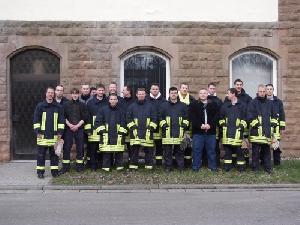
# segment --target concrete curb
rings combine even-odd
[[[0,185],[0,192],[13,191],[50,191],[92,191],[96,192],[107,191],[138,191],[145,190],[143,191],[160,190],[164,191],[175,190],[223,190],[227,191],[234,190],[259,190],[257,191],[266,190],[264,191],[273,190],[278,190],[282,189],[287,190],[300,190],[300,184],[165,184],[149,185],[138,184],[134,185],[74,185],[76,186],[62,185]]]

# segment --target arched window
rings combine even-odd
[[[11,56],[9,61],[10,65],[11,97],[12,143],[13,159],[31,159],[35,158],[35,147],[36,143],[35,136],[32,125],[32,120],[35,107],[37,103],[43,100],[45,96],[45,90],[47,86],[54,86],[58,84],[60,79],[60,58],[50,50],[42,48],[26,48],[18,51]]]
[[[232,57],[230,61],[230,85],[232,88],[234,80],[241,79],[244,83],[244,90],[251,96],[255,98],[257,90],[257,86],[260,84],[265,84],[272,83],[274,86],[274,94],[277,95],[277,60],[272,56],[263,52],[250,50],[251,51],[245,51]]]
[[[158,83],[160,86],[161,95],[165,96],[169,95],[167,94],[170,84],[170,76],[169,59],[162,55],[154,52],[148,51],[138,51],[121,58],[120,84],[121,88],[125,85],[131,85],[134,91],[134,94],[137,88],[146,88],[147,93],[149,93],[149,90],[152,83]]]

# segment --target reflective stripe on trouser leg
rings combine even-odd
[[[47,147],[39,146],[37,146],[37,164],[36,169],[38,173],[44,173],[45,169],[45,158]]]
[[[144,147],[145,157],[145,166],[146,166],[150,167],[147,169],[152,169],[153,163],[153,148],[151,147]]]

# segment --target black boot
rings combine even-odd
[[[61,175],[70,171],[70,164],[63,164],[63,166],[61,170],[59,171],[59,175]]]
[[[44,173],[38,172],[37,175],[39,179],[43,179],[44,177]]]

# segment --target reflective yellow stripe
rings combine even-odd
[[[258,123],[258,120],[256,119],[254,120],[250,123],[250,126],[253,127]]]
[[[241,121],[238,117],[236,120],[236,127],[238,127],[240,125]]]
[[[129,168],[132,169],[138,169],[138,166],[134,165],[129,165]]]
[[[190,156],[184,156],[184,159],[192,159],[192,157]]]
[[[100,144],[99,147],[100,152],[124,152],[125,150],[125,145],[104,145]]]
[[[122,142],[122,138],[123,136],[122,135],[118,135],[117,140],[117,145],[120,146],[121,146]]]
[[[50,166],[50,169],[53,170],[58,170],[58,166]]]
[[[133,121],[129,123],[128,122],[127,126],[130,130],[135,124]]]
[[[45,111],[44,113],[43,111],[42,115],[42,119],[41,128],[42,131],[45,131],[46,117],[47,116]]]
[[[108,145],[108,133],[104,133],[103,136],[103,145]]]
[[[58,127],[58,113],[56,112],[55,111],[53,116],[54,120],[54,131],[57,131]]]
[[[85,161],[82,160],[76,160],[76,163],[81,164]]]
[[[160,120],[160,127],[162,127],[167,123],[166,120],[162,120],[161,122]]]
[[[245,161],[237,161],[237,165],[245,165]]]
[[[133,136],[136,138],[138,138],[138,134],[137,129],[134,129],[133,132]]]
[[[233,155],[232,153],[232,157],[236,158],[237,156],[238,155],[234,153]]]
[[[227,127],[223,127],[222,131],[223,137],[223,139],[226,139],[227,137]]]
[[[125,168],[123,167],[116,167],[116,169],[117,171],[122,170]]]
[[[280,125],[281,127],[285,127],[286,126],[286,122],[284,121],[280,121]]]
[[[58,124],[58,129],[64,129],[65,127],[65,125],[63,124]]]
[[[37,138],[37,145],[42,146],[54,146],[57,140],[57,135],[54,135],[53,139],[45,139],[43,135],[42,136],[41,138]]]
[[[145,165],[145,169],[153,169],[153,166],[149,166]]]
[[[39,123],[35,123],[34,125],[33,123],[33,128],[36,129],[41,127],[41,124]]]
[[[162,160],[164,158],[161,156],[155,156],[155,159],[158,160]]]
[[[89,124],[85,124],[84,129],[86,130],[91,129],[91,124],[87,123]]]
[[[168,126],[166,129],[166,138],[170,138],[171,137],[170,133],[170,129],[171,119],[168,115],[168,117],[166,117],[166,121]]]
[[[241,123],[243,126],[245,130],[247,127],[247,122],[243,120],[241,120]]]
[[[224,163],[227,164],[231,164],[232,162],[232,160],[224,160]]]
[[[179,129],[180,133],[179,134],[179,138],[183,138],[184,132],[183,126],[182,128],[181,126]]]
[[[234,146],[241,146],[242,144],[242,140],[240,139],[236,140],[238,139],[230,138],[222,138],[222,144],[224,144]]]
[[[237,130],[236,128],[235,139],[236,140],[240,140],[241,138],[241,133],[239,127]]]
[[[36,170],[45,170],[45,166],[36,166]]]
[[[103,130],[105,130],[105,126],[103,125],[101,126],[100,126],[96,128],[96,132],[98,133]]]
[[[62,163],[66,164],[70,163],[70,160],[63,160]]]
[[[127,129],[125,129],[125,128],[120,126],[119,128],[119,132],[126,134],[127,133]]]
[[[105,170],[103,171],[109,172],[110,170],[110,168],[102,168],[102,170]]]
[[[154,129],[158,128],[157,127],[156,123],[152,122],[151,121],[149,125]]]
[[[146,147],[154,147],[154,141],[152,140],[148,140],[136,138],[137,139],[130,139],[130,145],[140,145]]]
[[[222,126],[225,124],[225,119],[221,119],[223,120],[219,120],[219,125]]]
[[[189,124],[189,121],[187,120],[183,120],[182,123],[186,125],[188,128]]]
[[[180,145],[183,140],[183,138],[162,138],[162,144],[165,145]]]

